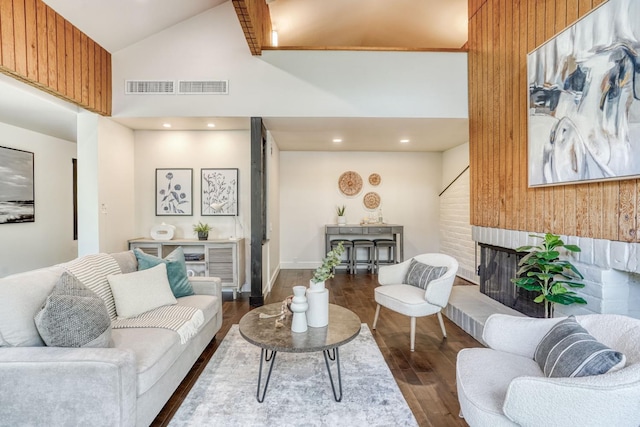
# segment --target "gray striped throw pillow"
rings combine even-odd
[[[405,283],[414,286],[421,288],[426,290],[428,284],[433,280],[437,279],[446,273],[448,267],[440,266],[433,266],[419,262],[414,259],[412,259],[405,278]]]
[[[576,320],[573,315],[557,323],[543,338],[536,348],[534,359],[547,377],[579,377],[603,374],[624,367],[626,359],[623,354],[610,348],[599,342],[584,329]]]

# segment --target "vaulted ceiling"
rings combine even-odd
[[[405,50],[442,49],[460,49],[467,41],[467,0],[269,0],[271,24],[278,33],[279,47],[326,48],[399,49]],[[176,24],[231,0],[112,0],[106,1],[84,0],[43,0],[52,8],[112,54]],[[388,151],[391,132],[402,126],[406,135],[422,135],[426,133],[439,138],[428,138],[434,143],[425,143],[406,149],[413,151],[441,151],[467,141],[467,120],[443,121],[428,119],[352,119],[324,118],[305,119],[280,117],[265,120],[285,149],[296,149],[295,140],[314,141],[318,144],[306,145],[307,149],[341,150],[339,144],[327,147],[322,142],[330,135],[345,135],[358,142],[359,150]],[[160,129],[165,118],[155,120],[129,118],[121,120],[124,124],[134,129]],[[4,119],[15,106],[7,97],[0,97],[0,119]],[[174,129],[192,129],[197,125],[183,119]],[[57,132],[56,136],[71,139],[73,135]],[[26,115],[13,115],[15,120]],[[69,116],[71,111],[65,111],[64,115]],[[43,125],[34,125],[38,130]],[[54,103],[46,108],[56,107]]]

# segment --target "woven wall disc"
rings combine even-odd
[[[379,195],[375,192],[369,192],[364,195],[363,200],[364,205],[368,209],[375,209],[379,207],[380,206],[380,202],[381,200]]]
[[[342,193],[347,196],[353,196],[359,194],[362,188],[363,183],[361,176],[356,172],[352,171],[348,171],[343,173],[340,177],[338,182],[339,188]]]
[[[373,186],[378,186],[381,182],[381,177],[379,174],[375,173],[374,173],[370,175],[368,179],[370,184]]]

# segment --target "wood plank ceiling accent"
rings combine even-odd
[[[35,87],[90,111],[107,116],[111,115],[111,54],[54,11],[41,0],[0,0],[0,72],[15,78]]]
[[[528,103],[526,54],[605,1],[603,0],[469,0],[469,103],[471,178],[471,224],[487,227],[580,236],[618,241],[639,242],[638,226],[640,222],[640,180],[634,179],[537,188],[528,188],[527,163],[527,109]]]
[[[252,55],[257,56],[261,55],[263,47],[271,46],[271,37],[272,25],[268,6],[265,0],[233,0],[233,4]]]

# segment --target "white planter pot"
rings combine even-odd
[[[347,220],[346,216],[338,216],[337,218],[338,222],[337,220],[338,225],[346,225],[347,221]]]

